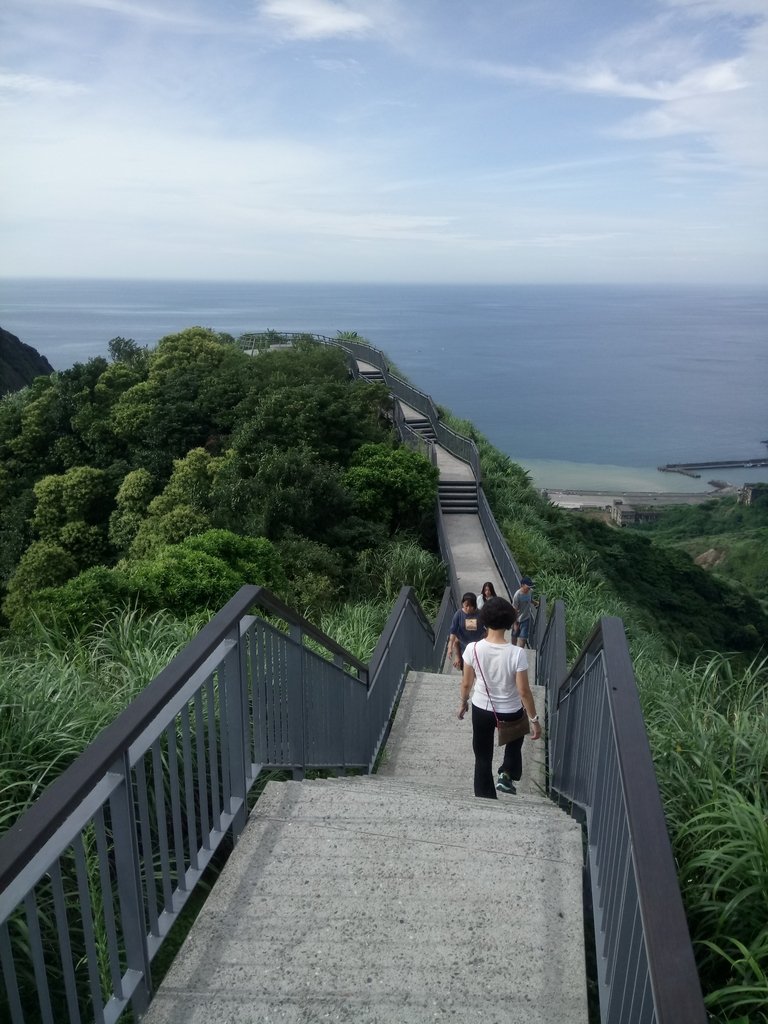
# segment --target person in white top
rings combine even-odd
[[[516,611],[505,598],[493,597],[486,601],[480,613],[480,621],[487,629],[486,638],[466,645],[464,653],[464,666],[460,694],[459,718],[463,719],[469,709],[471,696],[473,736],[473,750],[475,755],[474,796],[497,800],[496,790],[514,794],[516,790],[514,784],[522,775],[522,737],[505,745],[503,758],[495,787],[493,776],[493,751],[497,718],[503,721],[521,718],[525,708],[531,723],[531,738],[535,740],[541,737],[541,729],[528,679],[526,649],[509,644],[504,635],[516,621]]]

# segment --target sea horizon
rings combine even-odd
[[[152,346],[165,335],[197,324],[234,335],[261,330],[305,331],[334,337],[337,331],[354,330],[384,352],[411,382],[461,418],[468,419],[500,449],[529,470],[538,487],[695,492],[708,491],[707,480],[657,472],[658,464],[699,460],[766,457],[768,416],[768,286],[675,284],[550,284],[273,282],[49,277],[0,279],[0,325],[42,353],[59,371],[96,355],[106,356],[109,339],[121,335]],[[766,469],[707,473],[735,485],[768,477]]]

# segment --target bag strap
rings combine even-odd
[[[473,657],[474,663],[479,672],[485,686],[489,701],[496,720],[496,725],[498,726],[500,721],[491,697],[487,682],[484,675],[483,671],[477,656],[477,645],[480,641],[476,641],[473,651]]]

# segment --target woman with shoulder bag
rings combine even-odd
[[[524,720],[527,715],[532,740],[541,737],[541,729],[528,679],[528,661],[525,649],[511,644],[504,635],[515,623],[516,613],[509,601],[494,596],[486,601],[480,613],[480,621],[487,629],[486,638],[467,645],[464,652],[464,666],[460,694],[461,703],[458,713],[460,719],[464,718],[472,701],[473,750],[475,755],[474,796],[497,799],[496,790],[515,794],[515,784],[522,776],[522,743],[528,729]],[[493,775],[493,752],[495,731],[498,725],[503,742],[506,723],[513,723],[511,731],[520,735],[504,744],[504,753],[495,787]]]

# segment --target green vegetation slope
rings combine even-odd
[[[432,549],[436,472],[424,458],[396,444],[385,388],[350,381],[341,352],[305,341],[290,350],[245,356],[226,337],[195,327],[164,339],[151,352],[121,338],[110,343],[110,360],[90,360],[0,400],[0,582],[6,637],[0,647],[0,827],[8,823],[156,671],[157,658],[170,657],[193,627],[245,581],[266,584],[364,659],[371,652],[398,587],[412,582],[432,612],[445,576]],[[574,655],[601,614],[620,615],[626,626],[704,987],[714,1019],[735,1023],[764,1021],[768,994],[768,666],[762,649],[768,618],[749,590],[709,576],[683,553],[652,543],[650,537],[581,520],[551,506],[535,491],[526,473],[465,423],[453,423],[479,444],[488,499],[522,570],[534,576],[540,591],[567,604],[570,654]],[[150,660],[137,652],[156,648],[146,635],[146,622],[160,649]]]
[[[672,506],[664,510],[658,521],[635,528],[639,534],[650,538],[656,546],[683,551],[720,582],[740,583],[768,607],[768,488],[765,493],[752,505],[740,504],[735,497],[722,498],[694,506]]]

